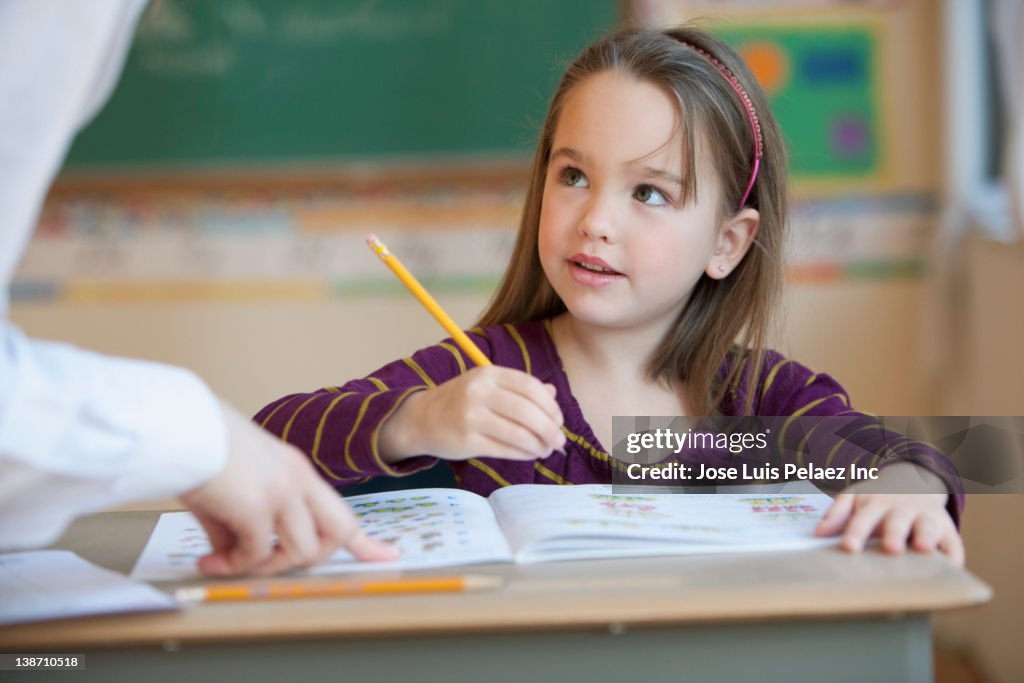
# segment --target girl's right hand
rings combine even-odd
[[[495,457],[516,460],[536,460],[564,447],[566,438],[562,430],[563,415],[555,399],[555,387],[519,370],[497,366],[475,368],[440,385],[411,395],[383,425],[379,441],[380,454],[389,464],[414,455],[427,454],[450,460],[462,460],[479,456]]]

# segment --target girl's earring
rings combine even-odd
[[[726,266],[723,264],[719,264],[718,266],[718,270],[721,274],[726,272]]]

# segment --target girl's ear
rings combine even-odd
[[[728,276],[740,262],[752,244],[758,233],[760,218],[759,212],[755,209],[745,208],[727,220],[721,228],[715,243],[715,250],[705,271],[708,276],[715,279],[722,279]]]

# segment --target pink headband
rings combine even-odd
[[[722,63],[716,58],[707,52],[687,42],[679,40],[681,44],[691,49],[719,70],[739,97],[746,111],[754,136],[755,141],[753,166],[749,182],[739,205],[740,210],[744,207],[751,192],[757,176],[763,152],[763,144],[760,123],[753,105],[747,93],[740,83],[739,79]]]

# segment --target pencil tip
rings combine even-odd
[[[504,585],[505,581],[501,576],[481,575],[470,574],[465,576],[464,583],[467,591],[490,590],[500,588]]]
[[[188,588],[181,588],[174,591],[173,596],[177,602],[198,602],[203,600],[205,596],[205,589],[201,587],[192,587]]]

